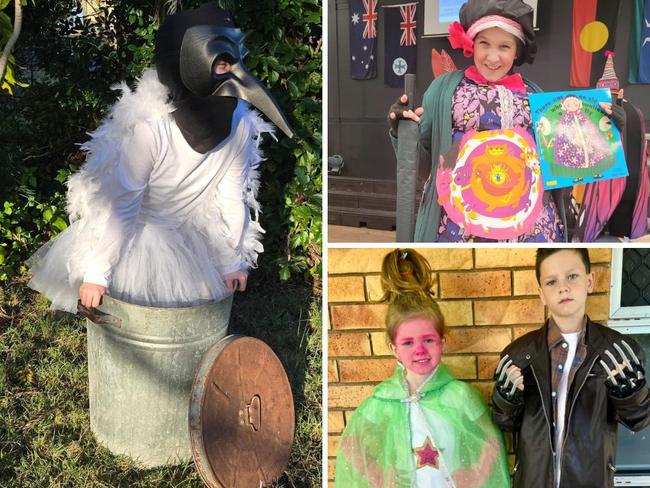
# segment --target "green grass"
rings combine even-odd
[[[193,463],[159,469],[141,470],[129,459],[115,456],[96,443],[89,428],[85,331],[82,320],[67,314],[48,312],[46,301],[19,282],[0,290],[0,487],[203,487]],[[252,274],[248,291],[235,297],[229,333],[247,334],[263,340],[272,347],[285,366],[293,391],[296,413],[296,434],[289,465],[276,486],[291,487],[321,486],[321,383],[321,310],[319,297],[314,297],[309,286],[298,282],[281,282],[270,273],[259,270]]]

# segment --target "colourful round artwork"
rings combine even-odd
[[[465,232],[475,236],[498,240],[512,239],[532,229],[542,208],[543,185],[535,142],[529,134],[521,128],[475,132],[470,130],[462,139],[454,168],[446,168],[444,164],[439,165],[436,179],[439,201],[444,207],[450,219],[465,229]]]

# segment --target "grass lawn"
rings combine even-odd
[[[85,328],[84,321],[72,315],[48,312],[46,300],[25,287],[22,281],[0,288],[0,487],[176,487],[203,487],[193,463],[143,471],[127,458],[114,456],[94,440],[89,427]],[[229,332],[248,335],[262,339],[273,348],[285,367],[293,390],[296,412],[296,435],[289,465],[276,486],[291,487],[321,486],[321,384],[321,312],[320,297],[314,295],[310,286],[298,281],[281,282],[272,271],[257,270],[252,273],[248,291],[235,297]]]

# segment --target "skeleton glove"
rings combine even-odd
[[[617,352],[618,357],[613,354],[608,348],[601,356],[600,363],[605,370],[608,376],[605,383],[611,395],[617,398],[624,398],[629,396],[643,388],[645,384],[645,372],[643,366],[631,347],[623,340],[621,340],[622,347],[615,343],[613,345],[613,349]]]
[[[509,374],[507,372],[508,368],[514,363],[507,353],[502,358],[497,367],[494,376],[495,386],[501,396],[510,402],[515,403],[521,403],[523,396],[521,390],[517,387],[523,383],[524,379],[523,375],[515,379],[511,378],[514,376],[515,370],[511,370]]]

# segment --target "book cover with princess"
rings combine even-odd
[[[627,176],[628,174],[620,133],[599,104],[612,102],[609,89],[590,89],[592,90],[568,91],[531,94],[529,98],[545,189],[554,189]]]

